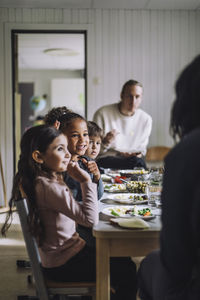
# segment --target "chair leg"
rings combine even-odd
[[[17,260],[16,263],[17,267],[22,268],[31,268],[31,266],[30,261],[24,260]]]

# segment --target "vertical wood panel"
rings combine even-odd
[[[17,9],[14,8],[10,8],[8,14],[9,22],[15,22],[15,14],[16,16],[15,11]]]
[[[0,8],[0,22],[4,22],[8,20],[8,9],[6,8]]]
[[[25,23],[32,23],[31,14],[31,9],[25,8],[23,8],[22,11],[22,19],[23,17],[22,22]]]
[[[5,151],[6,139],[5,120],[4,121],[5,115],[5,101],[1,101],[0,106],[1,107],[0,112],[0,150],[3,166],[3,172],[5,169]],[[3,56],[1,54],[0,59],[0,66],[1,64],[0,73],[0,81],[2,84],[0,91],[0,99],[5,99],[4,88],[4,84],[5,80],[4,75],[4,68],[5,68]],[[3,23],[0,23],[0,53],[3,53],[3,44],[4,46],[3,40],[4,34],[3,27]],[[3,206],[4,204],[3,198],[3,192],[1,192],[0,195],[0,206]],[[0,187],[1,191],[3,191],[2,184],[2,180],[0,176]]]
[[[142,47],[142,41],[141,37],[142,31],[142,23],[141,12],[139,11],[132,11],[132,34],[131,38],[132,42],[132,74],[131,78],[133,78],[139,81],[142,81],[142,51],[141,53]]]
[[[63,23],[66,23],[70,24],[71,22],[71,20],[72,14],[70,9],[63,9]]]
[[[102,55],[103,51],[102,32],[102,10],[98,9],[97,8],[94,12],[94,21],[95,19],[94,28],[94,46],[95,50],[94,65],[94,76],[92,84],[93,84],[94,90],[94,99],[91,99],[91,104],[92,111],[91,115],[92,117],[94,111],[100,107],[102,103],[102,97],[103,77],[103,67],[102,69],[103,59]],[[95,79],[97,79],[97,82],[95,82]]]
[[[132,33],[132,24],[131,11],[127,10],[125,10],[125,33],[124,31],[125,37],[125,53],[124,53],[125,73],[126,80],[127,80],[132,77],[132,67],[131,69],[132,61],[132,56],[133,54],[131,50],[132,37],[131,39]]]
[[[55,23],[55,9],[45,9],[45,14],[46,18],[45,19],[45,23],[47,23],[52,24],[50,23]]]
[[[111,10],[110,17],[110,45],[111,49],[110,49],[109,53],[111,53],[110,62],[110,77],[108,80],[111,82],[112,86],[113,95],[109,94],[109,97],[113,96],[116,99],[112,101],[118,101],[119,99],[119,88],[120,90],[119,81],[119,77],[118,75],[120,71],[119,68],[119,42],[118,37],[119,33],[118,26],[119,22],[118,21],[118,17],[117,10]]]
[[[200,11],[197,11],[196,14],[196,21],[195,32],[196,34],[195,33],[196,43],[196,51],[199,55],[200,53]]]
[[[43,7],[42,9],[36,9],[36,13],[38,18],[38,23],[45,23],[46,21],[46,11]]]
[[[79,24],[79,10],[77,9],[72,9],[71,12],[72,16],[71,21],[72,24]]]
[[[31,12],[32,18],[32,22],[35,23],[40,23],[39,16],[39,10],[37,9],[32,9]]]
[[[120,87],[125,81],[125,65],[124,61],[125,45],[125,34],[124,36],[125,28],[125,14],[124,10],[119,10],[119,14],[118,12],[119,18],[119,29],[118,33],[119,51],[119,81]]]
[[[21,23],[22,21],[22,9],[20,8],[16,8],[16,12],[15,10],[16,16],[16,21],[17,23]]]
[[[104,102],[106,104],[115,101],[111,96],[111,92],[110,89],[112,89],[112,81],[110,67],[111,69],[110,62],[110,58],[112,54],[111,46],[110,41],[110,37],[111,33],[110,28],[110,11],[108,10],[102,10],[102,58],[103,56],[102,63],[102,82],[103,80],[102,97],[101,103],[103,106]]]
[[[60,23],[60,25],[63,21],[63,10],[61,9],[57,9],[54,11],[55,23]]]
[[[88,10],[84,9],[82,10],[80,10],[79,13],[79,23],[82,24],[87,24],[88,22]]]
[[[93,9],[88,9],[88,24],[91,24],[95,22],[94,17],[94,13],[95,13]]]

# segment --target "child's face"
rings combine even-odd
[[[56,138],[54,140],[48,147],[45,153],[42,153],[41,155],[43,162],[43,163],[46,167],[54,172],[63,172],[67,170],[67,167],[71,157],[71,155],[68,150],[68,146],[67,139],[65,135],[61,134]]]
[[[89,145],[88,149],[87,149],[85,154],[91,158],[95,160],[98,155],[100,151],[101,143],[101,138],[97,136],[90,136],[89,139]]]
[[[79,156],[84,155],[86,150],[87,150],[89,144],[89,140],[87,124],[84,120],[80,119],[75,119],[68,127],[65,131],[64,134],[67,136],[68,140],[68,148],[69,152],[73,155],[77,155]]]

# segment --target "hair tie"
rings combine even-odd
[[[58,119],[59,122],[63,121],[64,117],[62,117],[66,115],[66,112],[64,112]]]

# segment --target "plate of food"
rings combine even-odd
[[[101,178],[103,182],[107,182],[111,183],[112,181],[112,177],[109,176],[105,174],[101,174]]]
[[[120,174],[123,175],[141,175],[148,174],[149,172],[148,170],[142,169],[136,169],[130,170],[132,169],[129,169],[125,170],[120,170]]]
[[[148,196],[145,194],[121,193],[120,193],[116,195],[110,195],[109,198],[110,198],[116,202],[119,203],[132,205],[130,204],[143,204],[148,202]]]
[[[131,170],[121,170],[120,172],[121,176],[125,176],[131,180],[138,180],[136,181],[140,180],[144,181],[149,179],[150,175],[149,171],[144,169],[135,169]]]
[[[127,192],[126,185],[127,184],[105,184],[104,187],[104,191],[110,193],[114,193]]]
[[[130,192],[140,194],[146,194],[148,190],[147,187],[148,189],[148,182],[142,181],[128,181],[130,182],[126,184],[127,190]]]
[[[103,208],[101,212],[106,215],[113,217],[124,218],[136,217],[136,216],[141,218],[145,220],[147,220],[151,219],[155,217],[155,215],[153,215],[151,210],[149,207],[145,206],[144,207],[133,205],[135,206],[119,206],[116,205],[112,206],[108,206],[104,208]]]

